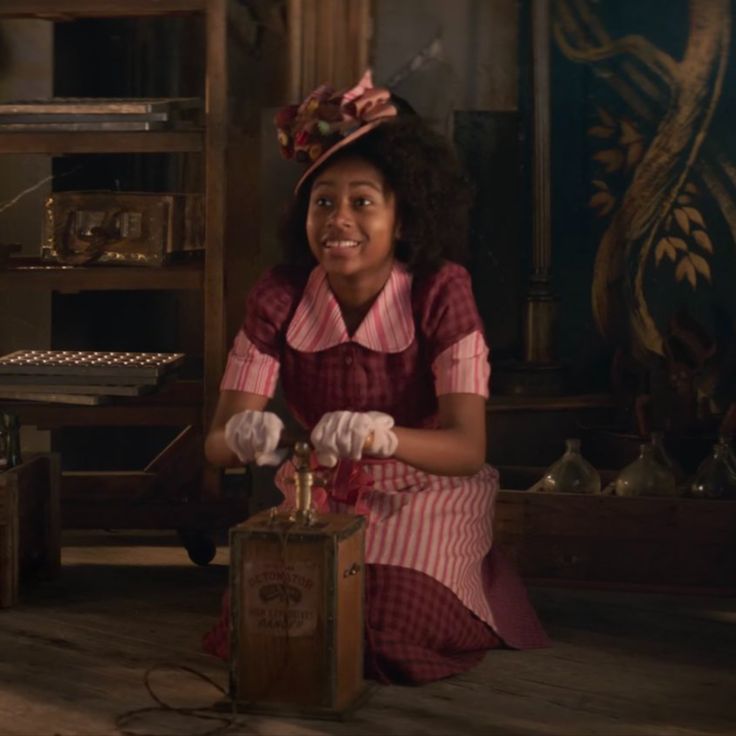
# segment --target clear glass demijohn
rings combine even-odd
[[[725,445],[726,451],[726,460],[729,467],[735,478],[736,478],[736,453],[734,450],[731,436],[727,434],[720,434],[718,438],[718,443]]]
[[[640,444],[640,453],[637,459],[622,469],[617,478],[614,485],[615,495],[630,497],[655,496],[673,497],[677,495],[675,476],[672,470],[659,460],[654,445],[650,443]]]
[[[689,495],[696,498],[736,500],[736,470],[731,466],[730,449],[728,442],[721,438],[714,446],[709,454],[700,465],[690,486]]]
[[[546,470],[543,476],[533,489],[544,492],[551,492],[585,494],[595,494],[600,493],[601,483],[598,471],[582,455],[580,449],[580,440],[576,438],[566,439],[566,452]]]

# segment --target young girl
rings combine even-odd
[[[488,350],[466,270],[455,262],[465,243],[469,193],[449,145],[385,89],[374,88],[368,72],[354,89],[336,94],[324,86],[276,117],[279,141],[286,156],[310,163],[297,186],[286,228],[290,265],[274,268],[261,278],[248,296],[244,325],[236,337],[222,381],[219,405],[205,446],[208,459],[217,465],[278,464],[286,452],[278,448],[284,423],[266,408],[280,376],[286,402],[299,423],[308,430],[318,463],[333,470],[332,483],[315,499],[320,509],[366,515],[366,675],[384,682],[422,683],[465,671],[480,661],[486,650],[504,645],[523,649],[548,643],[518,578],[492,544],[492,520],[499,475],[485,463],[485,411],[489,377]],[[205,639],[206,649],[227,658],[226,628],[222,624]],[[290,463],[284,463],[275,478],[289,505],[293,503]]]

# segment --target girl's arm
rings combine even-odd
[[[205,456],[210,463],[222,467],[240,467],[242,463],[225,442],[224,429],[227,422],[234,414],[246,410],[264,411],[270,398],[259,394],[232,390],[221,390],[212,423],[205,441]]]
[[[439,395],[438,429],[420,429],[397,427],[393,429],[398,439],[398,445],[393,457],[428,473],[453,476],[472,475],[479,471],[485,461],[486,449],[486,398],[479,394],[461,393]]]

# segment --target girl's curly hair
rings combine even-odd
[[[445,138],[431,130],[417,116],[406,116],[379,126],[332,156],[305,181],[287,211],[281,234],[287,261],[299,265],[314,265],[315,261],[309,249],[305,226],[312,183],[320,172],[345,156],[360,156],[380,170],[397,202],[397,218],[401,225],[401,238],[396,243],[396,257],[415,273],[430,273],[438,268],[445,259],[463,263],[466,257],[468,230],[468,213],[471,202],[471,188],[462,171],[453,149]]]

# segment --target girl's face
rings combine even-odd
[[[307,213],[306,229],[308,241],[312,253],[328,274],[346,276],[380,274],[393,265],[395,233],[397,226],[395,197],[387,187],[382,173],[366,160],[356,156],[348,156],[339,160],[319,173],[312,186]]]

